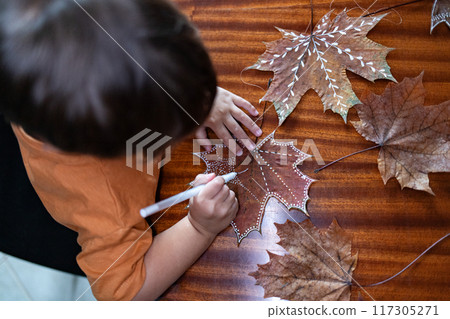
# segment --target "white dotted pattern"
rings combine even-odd
[[[291,31],[287,31],[278,28],[285,38],[290,39],[294,45],[286,47],[284,53],[274,54],[271,59],[264,60],[260,59],[256,65],[257,69],[264,64],[272,65],[276,59],[284,59],[292,52],[297,52],[300,47],[304,47],[304,52],[297,57],[298,63],[290,70],[293,72],[292,79],[284,93],[278,99],[282,102],[278,111],[280,116],[283,117],[291,110],[290,99],[295,96],[294,88],[296,83],[299,79],[299,70],[305,68],[305,62],[306,58],[315,55],[315,59],[320,62],[320,68],[324,73],[328,86],[335,101],[335,108],[342,114],[346,112],[351,106],[346,103],[343,96],[338,93],[339,87],[336,79],[332,74],[331,68],[327,67],[328,62],[323,56],[328,49],[332,48],[336,50],[339,55],[345,54],[350,61],[359,60],[360,66],[375,74],[379,74],[385,78],[389,78],[388,70],[381,68],[376,68],[373,61],[365,61],[362,56],[356,56],[352,54],[350,48],[340,46],[339,41],[340,37],[346,36],[349,31],[354,31],[361,32],[363,26],[373,26],[383,17],[362,18],[358,18],[351,24],[343,29],[339,29],[339,26],[333,26],[329,18],[331,11],[321,19],[319,24],[315,28],[313,35],[305,35]],[[319,49],[323,45],[323,50]]]
[[[254,225],[249,226],[243,230],[239,229],[234,220],[231,224],[237,236],[238,244],[253,231],[260,231],[262,220],[267,202],[270,198],[274,197],[289,209],[298,209],[309,216],[306,209],[306,204],[309,198],[308,193],[309,186],[315,181],[302,173],[297,167],[298,165],[311,156],[298,150],[292,142],[279,142],[274,139],[274,131],[258,143],[258,144],[253,152],[256,164],[259,169],[251,171],[254,173],[259,172],[261,178],[265,185],[258,183],[253,177],[248,181],[240,179],[239,175],[230,182],[241,188],[257,201],[261,203],[256,220]],[[279,165],[273,159],[273,155],[280,156],[286,156],[293,159],[290,162],[293,172],[301,179],[304,186],[299,194],[299,189],[293,189],[284,181],[283,177],[278,171]],[[207,168],[205,173],[225,174],[235,170],[235,166],[229,163],[228,159],[220,158],[216,161],[207,160],[207,154],[215,153],[217,148],[227,148],[222,145],[217,145],[209,152],[194,153],[206,163]],[[247,187],[248,183],[255,183],[264,193],[262,199],[258,196]],[[264,147],[272,147],[279,146],[287,149],[291,152],[287,154],[264,149]],[[280,193],[280,190],[284,193],[287,193],[290,200],[286,200]],[[284,185],[281,189],[278,185]],[[279,191],[275,191],[276,187]]]

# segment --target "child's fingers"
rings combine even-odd
[[[226,200],[224,203],[224,206],[229,207],[229,210],[232,214],[231,219],[234,219],[238,210],[239,206],[239,204],[237,199],[235,196],[234,192],[230,191],[230,195]]]
[[[242,149],[237,145],[235,145],[231,146],[231,141],[235,141],[233,137],[230,134],[227,128],[223,125],[219,126],[221,127],[216,128],[215,132],[218,137],[223,140],[224,144],[233,152],[235,151],[238,156],[242,155]]]
[[[254,116],[258,116],[259,114],[255,107],[253,105],[243,98],[233,94],[232,97],[233,103],[237,106],[246,110],[251,114]]]
[[[250,139],[245,132],[241,127],[236,121],[234,117],[230,116],[229,115],[225,121],[225,123],[228,129],[232,132],[235,137],[243,143],[245,147],[251,151],[257,146]]]
[[[230,191],[231,192],[227,185],[225,184],[217,194],[215,195],[214,200],[221,204],[221,207],[223,204],[230,195]]]
[[[236,197],[235,192],[229,189],[228,190],[227,195],[225,199],[224,200],[224,205],[231,206],[233,204],[234,200]]]
[[[206,186],[200,193],[204,198],[209,199],[213,199],[222,189],[225,183],[225,182],[224,178],[219,176],[215,178],[206,185]]]
[[[238,108],[233,108],[231,112],[232,116],[246,127],[256,136],[261,136],[262,132],[258,125],[246,114],[241,110]]]
[[[209,182],[215,178],[215,174],[213,173],[209,173],[211,174],[201,174],[197,175],[192,185],[195,187],[196,186],[208,183]]]
[[[205,151],[210,151],[212,146],[212,144],[207,135],[206,128],[203,126],[202,126],[198,128],[195,134],[196,138],[202,140],[201,143],[201,145],[207,150]]]
[[[239,204],[237,198],[236,200],[235,198],[234,203],[232,207],[233,212],[232,219],[235,219],[237,215],[237,213],[239,209]]]

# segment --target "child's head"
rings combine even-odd
[[[191,132],[208,114],[214,99],[216,90],[216,79],[209,57],[198,36],[197,32],[184,15],[165,0],[0,0],[0,110],[12,121],[22,126],[29,133],[65,151],[107,156],[119,155],[125,153],[125,142],[146,127],[177,139]]]

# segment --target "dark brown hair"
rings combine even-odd
[[[78,0],[79,6],[76,1],[58,0],[0,0],[0,109],[11,121],[20,125],[30,134],[51,144],[64,151],[106,156],[115,156],[125,153],[125,141],[146,128],[171,136],[175,140],[192,132],[208,115],[216,93],[216,79],[210,59],[194,27],[170,2],[161,0]]]

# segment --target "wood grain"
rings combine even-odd
[[[342,227],[353,235],[353,251],[360,255],[353,279],[363,285],[380,281],[399,271],[430,245],[450,231],[450,186],[448,173],[430,173],[430,185],[437,196],[409,189],[401,190],[397,181],[391,180],[384,186],[377,168],[377,149],[347,159],[316,174],[312,171],[318,166],[315,161],[306,162],[300,169],[317,181],[311,186],[308,207],[312,221],[317,227],[326,228],[335,217]],[[309,1],[218,0],[177,0],[178,5],[198,27],[214,62],[221,86],[247,99],[262,111],[264,106],[257,103],[264,94],[263,89],[243,83],[249,82],[265,88],[272,73],[252,70],[241,73],[244,68],[253,64],[265,48],[262,42],[275,40],[280,37],[274,26],[302,31],[307,30],[310,17]],[[271,201],[265,214],[261,233],[253,232],[237,247],[235,234],[230,227],[221,233],[207,251],[160,299],[167,300],[262,300],[264,292],[248,274],[269,260],[266,250],[283,254],[273,223],[285,221],[288,217],[286,209],[275,201]],[[441,103],[450,98],[450,30],[442,23],[429,35],[432,1],[424,1],[399,8],[384,19],[369,33],[368,38],[394,49],[387,57],[393,75],[399,81],[406,77],[414,77],[425,69],[424,84],[427,91],[426,105]],[[351,125],[345,125],[340,116],[329,111],[325,112],[317,94],[309,90],[293,113],[278,130],[275,137],[297,139],[300,150],[306,139],[312,139],[326,162],[373,145],[357,134]],[[383,285],[362,290],[355,285],[352,289],[352,299],[358,299],[358,293],[367,300],[448,300],[450,295],[450,240],[442,242],[402,275]],[[191,138],[179,144],[172,153],[172,161],[162,169],[160,199],[166,198],[186,189],[186,184],[205,169],[204,165],[193,165],[193,143]],[[329,1],[315,0],[314,5],[314,23],[332,7],[337,12],[345,8],[353,8],[351,15],[358,16],[362,12],[353,1]],[[182,218],[187,212],[181,204],[162,215],[153,216],[152,222],[161,217],[152,228],[156,234],[165,230]],[[380,94],[388,82],[381,80],[371,83],[350,72],[346,72],[358,97],[368,90]],[[370,12],[406,1],[364,1],[357,2]],[[273,107],[269,107],[264,119],[264,133],[268,133],[276,126],[276,116]],[[289,212],[293,220],[300,222],[306,217],[300,212],[294,210]],[[358,120],[354,109],[349,112],[349,120]]]

